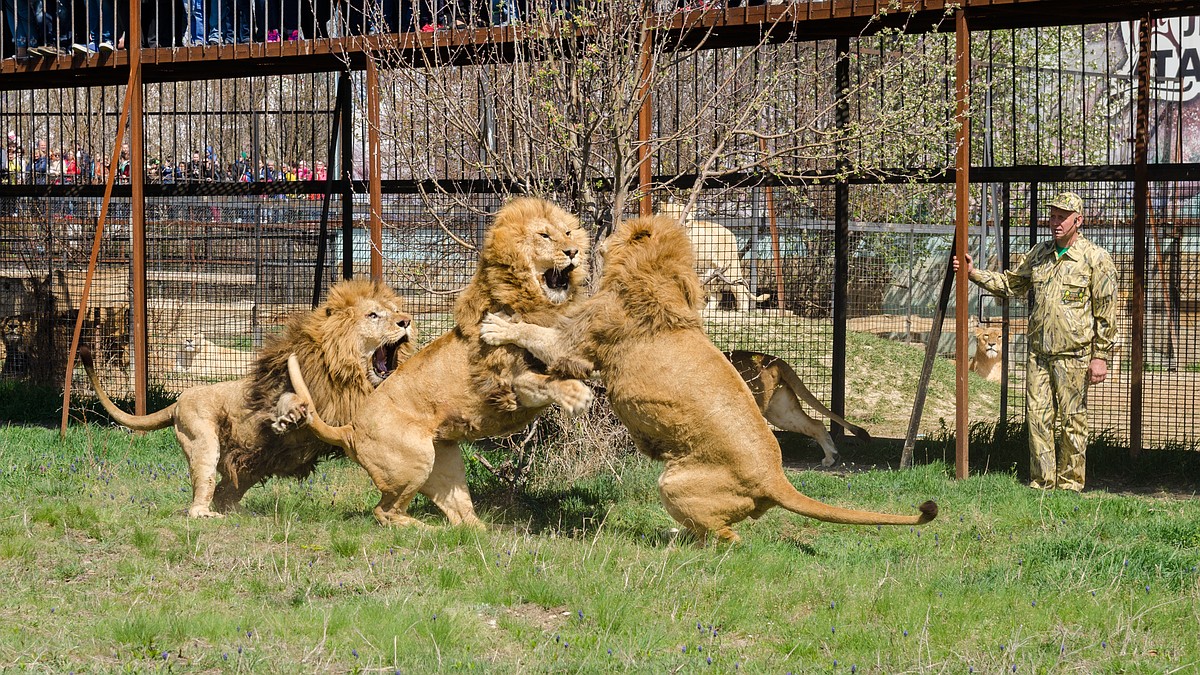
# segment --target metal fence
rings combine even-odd
[[[356,118],[341,143],[331,143],[338,88],[333,74],[147,85],[147,283],[151,384],[170,391],[237,375],[288,314],[308,307],[316,277],[326,287],[348,267],[357,276],[370,272],[365,121]],[[1084,235],[1111,252],[1122,277],[1121,347],[1114,358],[1111,381],[1091,391],[1093,427],[1128,439],[1132,378],[1127,345],[1139,338],[1145,350],[1143,430],[1147,445],[1190,444],[1200,438],[1195,411],[1200,362],[1196,315],[1200,291],[1200,183],[1155,175],[1147,240],[1145,330],[1135,337],[1132,328],[1134,186],[1130,168],[1134,94],[1129,25],[1101,25],[982,32],[975,40],[971,249],[978,262],[997,269],[1046,237],[1044,202],[1062,188],[1079,192],[1086,202]],[[848,219],[848,415],[887,435],[900,435],[912,399],[878,401],[866,392],[868,352],[906,347],[888,358],[908,358],[927,337],[954,230],[954,189],[945,172],[950,155],[945,145],[909,157],[903,178],[856,174],[851,165],[845,203],[840,205],[831,158],[816,157],[737,182],[706,181],[686,226],[694,230],[702,273],[721,272],[708,282],[707,332],[719,347],[769,351],[790,360],[819,398],[832,399],[836,223]],[[0,187],[0,315],[6,317],[2,377],[60,385],[105,177],[115,171],[119,188],[109,215],[83,336],[101,357],[105,381],[116,393],[131,391],[131,237],[127,154],[113,147],[121,87],[0,93],[0,122],[8,133],[9,162]],[[449,327],[454,294],[471,278],[487,217],[515,187],[487,172],[489,152],[537,157],[536,137],[520,135],[520,121],[488,103],[485,83],[511,85],[498,65],[451,67],[438,91],[462,92],[461,110],[439,109],[421,93],[435,87],[409,72],[384,89],[384,138],[381,258],[384,278],[406,298],[424,342]],[[732,60],[687,58],[659,86],[655,125],[672,139],[657,148],[655,202],[681,201],[710,140],[678,135],[707,82],[729,76]],[[1185,79],[1164,73],[1152,103],[1151,156],[1163,168],[1188,176],[1199,162],[1194,122],[1198,99],[1184,96]],[[1010,368],[1003,386],[977,396],[976,419],[1022,416],[1025,302],[1003,304],[972,289],[970,313],[981,325],[1007,325]],[[850,116],[869,116],[871,106],[884,106],[894,81],[870,67],[900,50],[919,49],[926,63],[953,56],[946,37],[916,44],[870,36],[850,41],[851,75],[868,78]],[[837,58],[833,40],[776,47],[782,58],[812,57],[814,76],[796,79],[796,109],[828,111],[831,87],[814,85]],[[943,71],[908,72],[909,85],[953,95]],[[499,133],[500,140],[437,132],[472,125]],[[880,152],[867,134],[848,150],[855,159]],[[771,52],[764,49],[753,77],[769,78]],[[941,355],[952,355],[953,324],[946,322]],[[930,401],[934,413],[953,406],[952,396]],[[360,104],[366,95],[355,78],[348,96]],[[326,218],[324,266],[315,269]],[[595,233],[605,225],[587,217],[584,225]]]

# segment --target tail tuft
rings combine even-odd
[[[94,368],[93,355],[91,349],[88,345],[84,344],[79,346],[78,355],[85,368]]]
[[[931,521],[937,517],[938,513],[938,506],[935,501],[929,500],[919,506],[919,510],[922,514],[919,522],[923,523]]]

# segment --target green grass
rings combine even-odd
[[[738,527],[743,544],[699,549],[669,533],[674,524],[656,500],[657,466],[636,457],[576,483],[513,494],[472,463],[472,492],[489,530],[451,528],[422,500],[412,510],[432,528],[384,529],[369,514],[377,495],[360,469],[346,461],[326,463],[306,481],[272,481],[249,491],[241,510],[222,520],[189,520],[182,515],[191,497],[185,463],[169,431],[139,436],[89,425],[73,427],[63,443],[52,430],[12,426],[0,431],[0,668],[49,671],[394,672],[970,672],[1187,672],[1200,667],[1200,501],[1107,493],[1040,493],[1024,487],[1016,474],[1003,470],[955,482],[941,461],[908,471],[802,472],[790,477],[808,495],[834,504],[907,513],[928,497],[941,504],[940,519],[922,528],[855,527],[817,523],[776,509]],[[942,438],[922,449],[937,455]]]

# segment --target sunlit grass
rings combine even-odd
[[[929,497],[941,504],[940,519],[922,528],[852,527],[817,523],[777,509],[738,528],[743,544],[699,549],[670,531],[675,525],[657,501],[657,466],[637,457],[582,481],[514,494],[473,468],[472,489],[488,531],[451,528],[423,501],[413,509],[431,528],[384,529],[369,514],[377,495],[363,471],[347,461],[325,463],[305,481],[271,481],[250,491],[239,511],[222,520],[188,520],[183,514],[191,496],[185,463],[169,431],[137,436],[87,425],[73,428],[62,444],[52,429],[0,428],[0,574],[6,581],[0,600],[0,666],[65,672],[147,670],[256,672],[481,670],[507,672],[1000,672],[1183,672],[1200,667],[1200,504],[1192,499],[1035,492],[1005,471],[955,481],[940,461],[903,472],[791,473],[801,491],[833,504],[907,513]]]

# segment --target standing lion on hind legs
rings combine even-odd
[[[557,206],[541,199],[519,198],[498,210],[484,238],[476,273],[458,299],[454,310],[455,326],[413,356],[358,409],[347,426],[331,428],[316,410],[309,426],[322,440],[339,446],[365,468],[382,495],[373,513],[381,524],[421,524],[405,512],[418,491],[428,497],[453,524],[480,525],[468,491],[460,442],[514,433],[528,425],[553,402],[572,415],[588,409],[593,392],[580,380],[552,377],[523,350],[512,346],[492,346],[480,340],[480,326],[486,314],[494,312],[513,314],[534,325],[556,325],[567,310],[586,294],[589,240],[576,218]],[[320,375],[295,359],[288,362],[293,385],[300,397],[306,397],[306,378]]]
[[[188,462],[194,496],[187,515],[194,517],[214,517],[236,505],[249,488],[271,476],[302,477],[309,475],[319,460],[341,453],[339,449],[324,443],[303,427],[313,411],[339,422],[348,420],[367,398],[413,352],[415,335],[410,315],[402,311],[402,301],[391,288],[373,281],[351,280],[334,284],[325,303],[313,310],[292,316],[281,334],[270,341],[258,357],[250,374],[241,379],[193,387],[183,392],[175,404],[150,415],[131,415],[117,408],[104,391],[94,368],[91,352],[85,346],[79,350],[82,362],[104,410],[119,424],[136,431],[150,431],[172,426]],[[286,377],[287,361],[293,353],[313,376],[309,395],[302,399],[294,394]]]
[[[930,500],[920,506],[918,515],[904,516],[845,509],[821,503],[797,492],[782,470],[780,447],[737,370],[705,336],[698,310],[703,304],[703,292],[693,267],[694,262],[683,231],[667,216],[625,220],[602,246],[603,272],[597,292],[574,312],[560,330],[490,315],[483,325],[483,339],[492,344],[521,346],[562,376],[582,378],[597,369],[606,386],[614,412],[628,428],[639,451],[665,464],[659,483],[660,497],[670,515],[704,542],[710,532],[726,542],[739,540],[731,526],[748,517],[756,518],[775,505],[822,521],[855,524],[920,524],[934,519],[938,507]]]

